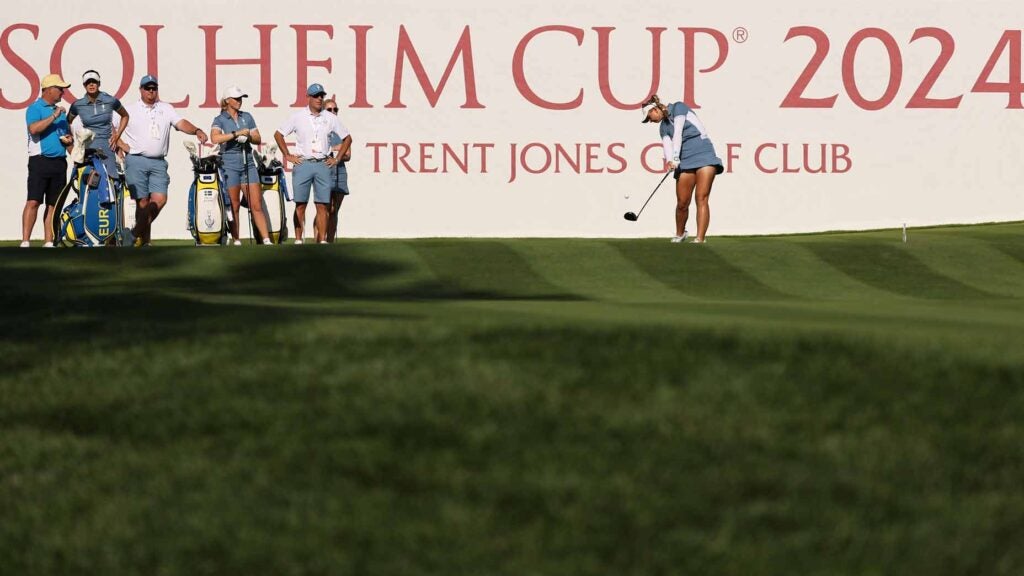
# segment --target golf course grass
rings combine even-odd
[[[747,238],[711,238],[707,245],[671,244],[665,240],[346,240],[334,245],[199,249],[168,241],[150,249],[0,250],[0,573],[15,575],[603,575],[1019,575],[1024,573],[1024,223],[911,230],[905,245],[896,231]]]

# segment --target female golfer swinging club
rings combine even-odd
[[[687,237],[686,225],[689,214],[689,206],[695,189],[697,206],[697,236],[693,242],[703,243],[710,222],[709,197],[715,177],[724,171],[721,159],[717,155],[703,125],[692,109],[681,101],[665,106],[655,94],[643,104],[643,123],[658,122],[664,148],[665,161],[674,172],[677,199],[676,214],[676,235],[671,241],[675,243],[684,241]]]

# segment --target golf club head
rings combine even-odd
[[[276,144],[271,144],[267,149],[265,156],[267,158],[273,158],[276,154],[278,150],[278,148]]]
[[[638,221],[638,215],[632,212],[628,212],[624,214],[624,216],[625,220],[630,221]]]
[[[186,141],[182,143],[184,147],[192,157],[197,156],[197,148],[195,143],[191,141]]]

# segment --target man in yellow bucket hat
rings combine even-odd
[[[49,74],[41,79],[41,95],[26,111],[27,140],[29,160],[28,164],[27,199],[22,215],[23,229],[21,247],[28,247],[31,233],[37,219],[39,205],[45,201],[44,223],[50,223],[58,195],[67,183],[67,168],[66,153],[73,140],[70,134],[65,108],[58,104],[69,85],[57,74]],[[44,224],[44,247],[53,247],[52,227]]]

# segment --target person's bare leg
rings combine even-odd
[[[710,217],[709,198],[716,174],[716,168],[711,166],[707,166],[698,170],[696,176],[696,194],[697,216],[697,240],[703,243],[710,221]]]
[[[263,210],[262,191],[260,184],[250,183],[247,192],[247,200],[249,207],[260,241],[269,238],[269,232],[267,228],[266,216]]]
[[[314,224],[315,237],[317,242],[325,241],[326,237],[326,231],[330,204],[324,203],[315,203],[316,213]]]
[[[231,204],[230,208],[233,218],[229,225],[230,233],[233,240],[239,240],[239,231],[240,197],[241,185],[227,188]],[[250,211],[252,208],[251,203],[250,205]]]
[[[680,237],[684,234],[689,214],[689,209],[696,179],[694,173],[681,172],[676,184],[677,207],[676,205],[676,237]]]
[[[150,193],[149,200],[145,212],[147,224],[145,230],[145,234],[143,237],[143,243],[147,244],[151,243],[151,231],[152,225],[167,202],[167,198],[166,193]]]
[[[295,240],[302,241],[304,232],[305,213],[307,204],[302,204],[296,203],[294,213],[293,220],[295,236]]]
[[[54,216],[55,207],[50,205],[46,205],[44,215],[44,223],[51,223]],[[48,224],[44,226],[44,242],[53,242],[54,238],[52,225]]]
[[[27,200],[23,209],[22,220],[23,227],[22,240],[26,242],[30,240],[31,233],[37,219],[40,202],[33,200]],[[51,224],[49,220],[43,220],[48,227]]]
[[[345,197],[345,194],[334,194],[332,197],[332,201],[328,226],[327,239],[328,243],[333,243],[336,238],[341,206]]]
[[[150,203],[149,197],[137,199],[136,204],[136,226],[134,232],[135,238],[141,242],[144,242],[144,238],[148,237],[150,224],[148,207]]]

